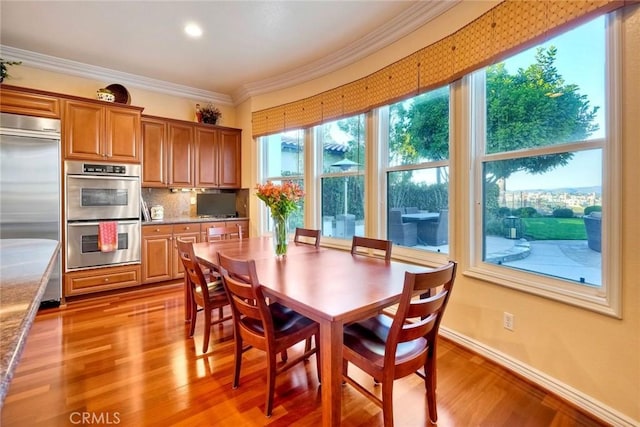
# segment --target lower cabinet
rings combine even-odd
[[[173,237],[171,225],[144,225],[142,228],[142,279],[143,283],[151,283],[169,280],[173,279],[171,257],[173,253]]]
[[[184,269],[178,257],[177,244],[177,239],[181,239],[195,243],[200,241],[200,223],[189,223],[187,224],[163,225],[143,225],[142,230],[142,282],[146,284],[176,279],[184,277]]]
[[[141,284],[141,270],[140,265],[127,265],[121,266],[101,268],[71,272],[65,274],[65,297],[74,296],[135,286]]]

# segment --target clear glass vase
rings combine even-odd
[[[272,238],[274,247],[274,251],[277,257],[281,257],[286,256],[287,251],[288,247],[288,233],[289,235],[288,219],[287,217],[279,216],[272,216],[273,224],[273,236]]]

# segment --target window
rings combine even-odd
[[[294,130],[283,133],[266,136],[261,138],[260,141],[262,151],[263,171],[263,182],[270,181],[278,184],[285,180],[290,180],[295,182],[304,189],[304,130]],[[297,227],[304,227],[304,199],[300,203],[301,208],[291,215],[289,219],[289,229],[293,230]],[[267,220],[266,227],[267,230],[272,230],[272,227],[270,215],[266,215]]]
[[[606,76],[612,71],[611,54],[607,49],[607,18],[603,16],[476,73],[470,79],[474,101],[476,128],[471,139],[475,141],[476,199],[480,201],[476,216],[477,249],[474,261],[477,271],[510,286],[615,314],[616,308],[611,311],[612,280],[616,269],[611,262],[614,249],[605,239],[614,232],[603,231],[615,215],[617,195],[612,179],[605,179],[615,168],[616,141],[611,136],[612,116],[605,101],[618,99]]]
[[[354,235],[364,236],[364,181],[366,140],[365,129],[365,114],[344,119],[325,123],[316,128],[316,140],[321,151],[320,159],[321,169],[321,225],[322,235],[351,240]]]
[[[397,245],[409,247],[421,250],[448,253],[449,237],[448,217],[449,197],[449,87],[445,86],[379,110],[383,129],[383,135],[387,135],[386,185],[387,189],[387,238]]]

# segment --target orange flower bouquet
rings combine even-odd
[[[256,186],[256,196],[265,203],[269,209],[274,223],[274,233],[273,238],[275,251],[277,256],[282,256],[286,255],[287,248],[288,222],[288,217],[299,208],[298,203],[305,194],[299,185],[291,181],[285,181],[279,185],[273,184],[270,180],[265,184]]]

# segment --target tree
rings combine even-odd
[[[542,47],[536,50],[536,62],[525,69],[519,68],[515,74],[510,74],[503,63],[490,66],[486,74],[486,102],[487,108],[486,139],[487,154],[544,146],[571,141],[583,140],[599,128],[594,122],[599,107],[591,107],[586,95],[580,95],[578,85],[566,83],[554,65],[558,51],[553,45],[546,49]],[[401,118],[390,124],[391,128],[390,152],[397,157],[395,161],[400,164],[413,162],[417,159],[439,160],[448,158],[449,127],[448,122],[448,99],[441,96],[431,96],[412,103],[398,103],[391,108]],[[558,166],[565,166],[572,156],[572,152],[531,157],[486,163],[485,176],[488,184],[493,184],[518,171],[525,171],[532,174],[544,173]]]

